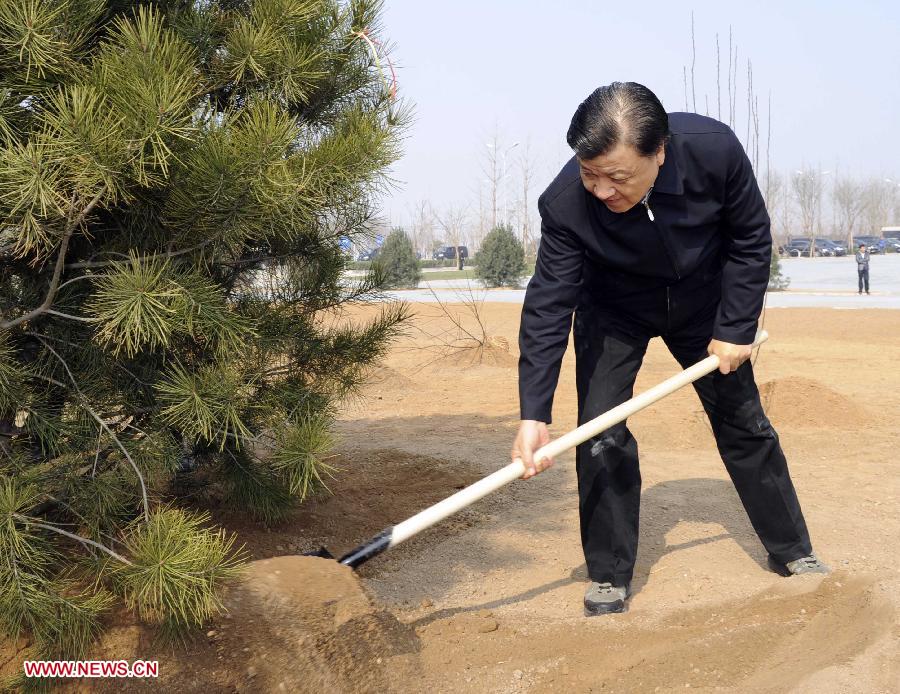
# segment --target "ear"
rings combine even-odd
[[[655,155],[656,161],[658,166],[662,166],[665,160],[665,143],[663,143],[658,149]]]

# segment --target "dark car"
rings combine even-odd
[[[885,252],[885,240],[875,236],[867,235],[861,235],[853,237],[853,253],[857,251],[860,244],[865,244],[870,254],[877,254]]]
[[[379,252],[379,248],[375,248],[360,252],[356,260],[361,261],[372,261],[378,256]]]
[[[819,257],[829,257],[842,256],[846,255],[846,248],[842,245],[826,237],[816,237],[815,242],[815,254]],[[805,244],[803,248],[803,255],[808,256],[808,248],[811,241],[810,237],[799,237],[792,240],[792,243]]]
[[[817,251],[821,251],[821,255],[831,257],[837,257],[846,255],[846,248],[841,244],[827,238],[822,237],[820,238],[816,238],[816,247]]]
[[[810,241],[805,239],[795,239],[790,241],[786,244],[778,248],[778,252],[782,255],[793,257],[800,257],[802,256],[809,257],[810,245]]]
[[[834,240],[835,239],[822,238],[821,241],[830,247],[835,257],[845,256],[847,253],[847,247],[843,242]],[[818,244],[819,239],[817,239]]]
[[[467,259],[469,256],[468,250],[466,246],[443,246],[435,250],[433,254],[433,260],[453,259],[457,259],[457,247],[459,250],[459,256],[463,259]]]
[[[883,239],[884,243],[884,248],[885,252],[891,252],[900,253],[900,238],[891,237],[887,237]]]

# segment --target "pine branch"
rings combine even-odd
[[[48,315],[52,315],[70,320],[87,323],[98,323],[100,319],[75,316],[51,309],[47,309],[43,312]]]
[[[80,389],[66,361],[42,338],[37,337],[42,343],[60,362],[66,371],[79,398],[79,403],[98,423],[114,441],[129,462],[139,480],[141,486],[143,502],[143,508],[145,520],[149,521],[149,502],[145,480],[139,469],[130,454],[118,438],[109,428],[102,418],[87,404],[87,400],[83,393]]]
[[[52,304],[58,290],[58,285],[64,266],[65,258],[70,239],[75,230],[99,202],[107,189],[105,184],[90,202],[79,214],[74,221],[69,221],[62,238],[56,264],[47,295],[43,303],[35,309],[13,320],[0,323],[0,330],[8,330],[20,324],[30,320],[46,312]]]
[[[207,239],[191,247],[182,250],[136,256],[137,260],[142,263],[156,260],[173,258],[188,254],[203,248],[217,240],[214,238],[207,238]],[[121,264],[121,261],[84,261],[72,263],[65,265],[65,269],[81,269],[109,267]],[[128,259],[129,255],[116,253],[124,258]]]
[[[104,552],[115,559],[127,565],[134,565],[131,561],[102,544],[90,539],[67,531],[53,525],[46,524],[29,517],[20,514],[14,513],[13,517],[23,522],[61,535],[76,541],[80,543],[92,546]]]

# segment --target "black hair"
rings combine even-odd
[[[567,134],[567,142],[580,159],[590,159],[608,152],[621,142],[634,147],[641,156],[651,156],[664,144],[670,134],[667,114],[662,104],[653,92],[643,85],[633,82],[615,82],[609,85],[597,88],[580,104],[572,118]]]

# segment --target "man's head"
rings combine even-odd
[[[862,253],[863,252],[867,249],[866,248],[865,244],[859,244],[859,249]]]
[[[579,162],[582,180],[586,189],[602,201],[614,212],[625,212],[641,201],[654,183],[665,158],[665,143],[669,135],[667,114],[658,98],[645,86],[632,82],[622,83],[616,82],[595,90],[576,110],[567,133],[567,141],[574,151]]]

